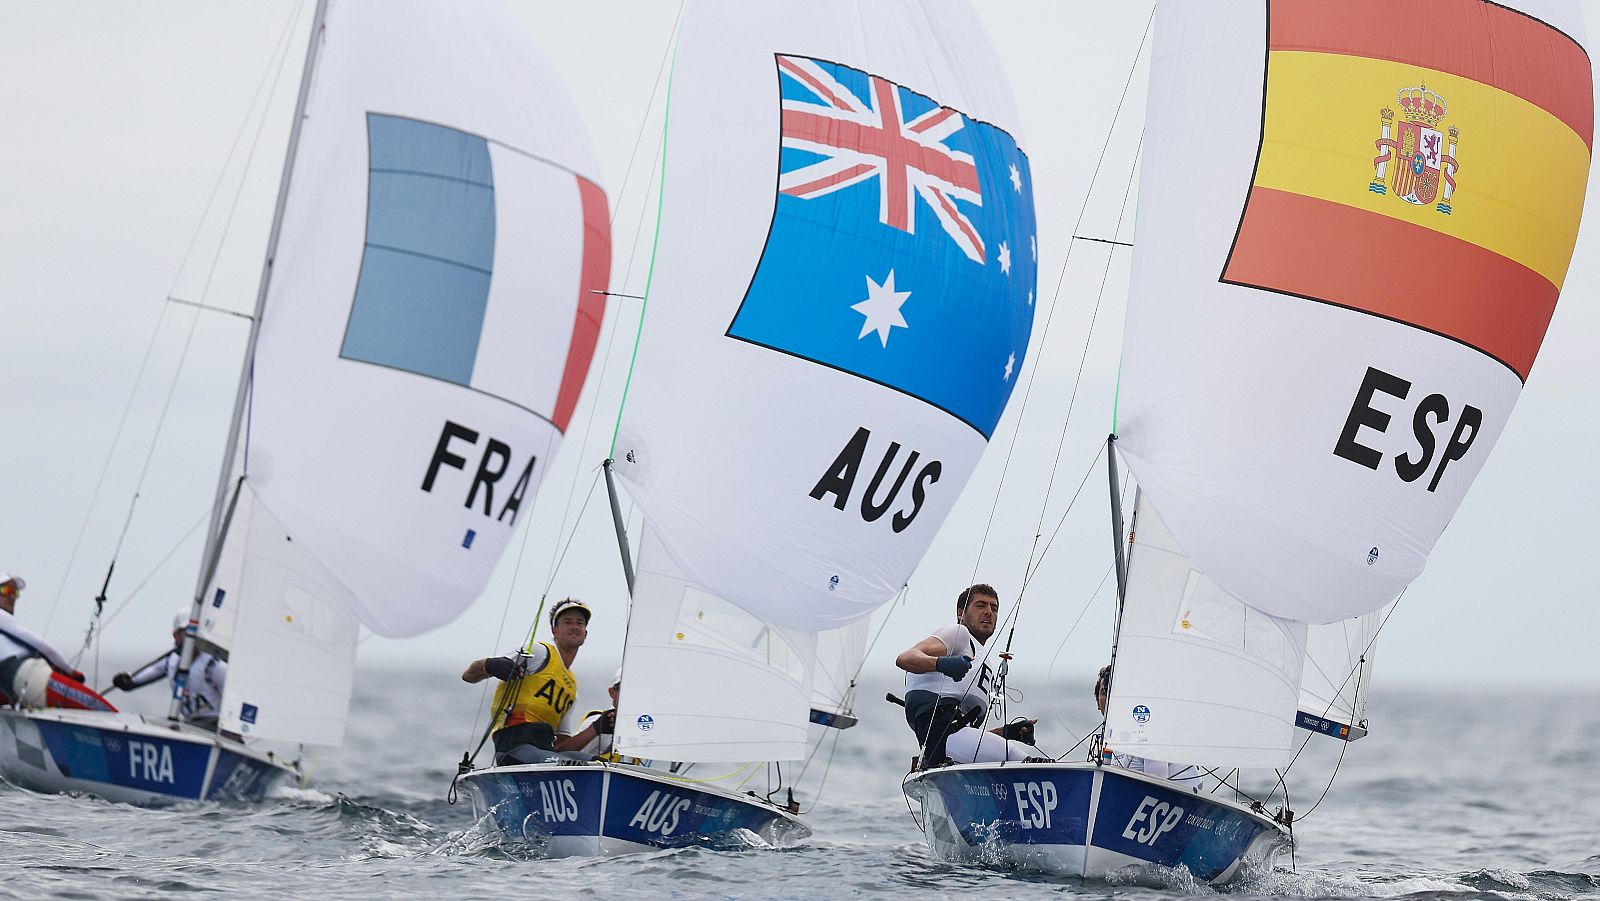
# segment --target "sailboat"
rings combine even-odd
[[[832,697],[850,695],[862,641],[845,633],[900,591],[970,476],[1008,401],[1031,334],[1036,277],[1032,177],[998,59],[965,4],[821,2],[783,11],[732,0],[689,4],[671,73],[659,229],[636,360],[606,473],[631,599],[615,739],[616,750],[659,766],[566,762],[490,767],[466,773],[460,782],[503,837],[543,844],[551,853],[613,853],[753,835],[778,842],[806,832],[786,791],[771,800],[740,782],[753,768],[806,755],[810,726],[846,726],[855,718]],[[624,489],[642,514],[635,576],[617,498]],[[847,662],[818,681],[819,658]]]
[[[360,627],[388,636],[415,635],[449,621],[477,597],[536,492],[579,397],[599,330],[609,266],[609,225],[596,165],[576,109],[520,29],[493,2],[318,0],[208,536],[182,648],[177,690],[167,719],[100,711],[0,709],[0,773],[29,789],[87,793],[127,802],[256,799],[298,772],[295,765],[246,741],[337,745],[344,734]],[[229,661],[218,732],[189,726],[179,716],[187,670],[203,645]]]
[[[1367,733],[1362,708],[1376,612],[1414,580],[1505,425],[1541,344],[1571,259],[1591,161],[1593,84],[1575,2],[1450,0],[1430,5],[1426,27],[1396,26],[1392,8],[1377,2],[1234,1],[1158,4],[1136,237],[1110,466],[1118,598],[1111,681],[1100,751],[1223,772],[1285,767],[1299,727],[1349,742]],[[1138,775],[1097,754],[1088,762],[959,766],[913,772],[903,788],[922,803],[929,845],[939,853],[1086,876],[1185,869],[1202,880],[1222,884],[1266,863],[1292,839],[1293,810]],[[1125,461],[1137,489],[1125,531],[1116,460]],[[1540,158],[1537,186],[1514,160]]]

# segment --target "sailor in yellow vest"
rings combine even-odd
[[[602,710],[591,710],[585,714],[582,723],[584,727],[594,727],[598,732],[595,738],[587,743],[580,749],[580,753],[596,759],[614,762],[641,763],[637,758],[623,758],[616,754],[613,745],[614,726],[617,713],[622,672],[620,667],[616,672],[608,691],[611,702],[611,708]]]
[[[463,682],[478,683],[491,676],[503,681],[493,697],[493,734],[497,765],[547,761],[551,751],[577,751],[603,733],[609,721],[604,717],[580,730],[575,728],[577,681],[571,669],[578,650],[586,640],[591,611],[582,602],[568,597],[553,606],[550,616],[553,643],[540,642],[527,656],[518,649],[505,656],[474,660],[462,675]]]

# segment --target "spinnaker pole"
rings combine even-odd
[[[231,502],[227,503],[240,434],[243,426],[263,311],[268,293],[310,90],[326,18],[328,0],[318,0],[314,14],[269,237],[248,337],[242,361],[233,414],[227,439],[199,576],[195,590],[188,627],[182,645],[169,719],[176,721],[180,716],[188,671],[196,654],[196,639],[205,593],[220,561],[221,549],[245,477],[241,474]]]

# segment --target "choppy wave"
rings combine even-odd
[[[474,711],[459,709],[449,679],[426,674],[381,674],[363,679],[344,750],[322,753],[311,787],[284,789],[260,804],[193,804],[146,810],[87,798],[44,796],[0,784],[0,852],[8,862],[0,894],[21,897],[165,897],[188,892],[226,892],[252,898],[452,897],[590,893],[607,897],[904,898],[976,894],[997,898],[1065,895],[1126,901],[1204,896],[1542,901],[1600,900],[1600,780],[1561,762],[1598,759],[1592,746],[1600,732],[1600,710],[1564,704],[1560,728],[1543,728],[1541,699],[1520,696],[1485,711],[1482,697],[1438,695],[1422,698],[1374,696],[1371,714],[1383,726],[1349,749],[1333,788],[1319,807],[1296,823],[1297,852],[1269,873],[1252,874],[1220,892],[1177,870],[1151,886],[1019,872],[992,863],[954,864],[932,858],[899,790],[911,742],[898,716],[870,716],[844,736],[825,794],[806,819],[814,835],[772,848],[750,834],[726,842],[604,859],[547,859],[539,843],[504,843],[491,824],[475,819],[469,804],[450,805],[444,798]],[[1338,752],[1331,744],[1311,746],[1291,781],[1291,797],[1303,813],[1326,785]],[[1461,729],[1483,724],[1482,736],[1541,734],[1541,747],[1462,739]],[[800,802],[811,808],[816,782],[801,779]],[[1385,719],[1385,704],[1409,715]]]

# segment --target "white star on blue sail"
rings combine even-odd
[[[868,298],[852,306],[851,309],[863,314],[865,318],[858,339],[876,331],[883,346],[887,346],[891,329],[896,327],[910,328],[899,309],[909,297],[911,292],[895,291],[894,270],[890,271],[882,284],[876,283],[870,276],[866,277]]]

